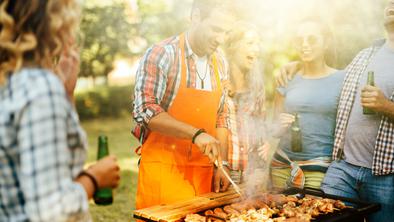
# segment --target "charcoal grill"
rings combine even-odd
[[[187,200],[168,205],[161,205],[134,211],[134,218],[146,221],[153,222],[161,221],[162,222],[183,221],[183,220],[187,214],[198,213],[202,215],[207,210],[212,210],[217,207],[223,207],[228,204],[235,203],[240,201],[239,197],[233,189],[224,193],[212,193],[197,197]],[[278,192],[286,195],[296,195],[302,197],[306,195],[310,195],[325,198],[344,201],[346,204],[350,204],[354,207],[344,209],[316,217],[313,221],[320,222],[364,222],[363,218],[370,214],[371,214],[380,210],[380,204],[374,203],[370,203],[358,200],[326,194],[322,191],[317,189],[307,188],[303,189],[292,188]],[[222,219],[217,217],[214,219]]]

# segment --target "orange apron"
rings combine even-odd
[[[136,208],[139,209],[161,204],[167,204],[186,199],[205,193],[211,192],[211,188],[213,172],[213,166],[208,157],[201,153],[199,149],[189,140],[180,139],[155,132],[151,132],[142,147],[138,181],[136,204]],[[181,82],[176,96],[168,112],[173,117],[180,121],[187,123],[197,128],[204,128],[211,135],[216,136],[216,126],[217,112],[222,93],[216,59],[215,55],[212,62],[216,79],[218,86],[212,92],[188,88],[186,83],[187,79],[186,75],[185,50],[185,38],[183,33],[180,37],[181,61]]]

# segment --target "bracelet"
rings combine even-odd
[[[79,173],[78,177],[82,176],[86,176],[90,179],[94,186],[94,190],[93,194],[94,193],[99,189],[98,183],[95,177],[91,174],[84,170],[85,171],[83,171],[80,173]]]
[[[197,137],[198,136],[201,134],[206,132],[205,129],[202,128],[200,129],[193,135],[192,140],[193,145],[195,142],[195,140]]]

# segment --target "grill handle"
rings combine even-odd
[[[308,187],[300,188],[294,187],[292,187],[284,191],[284,194],[291,194],[298,193],[303,195],[308,194],[322,197],[326,197],[327,195],[322,190],[314,188]]]

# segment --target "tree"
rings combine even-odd
[[[127,14],[127,9],[128,5],[123,1],[113,1],[109,4],[103,5],[90,1],[84,5],[83,14],[81,25],[81,32],[83,36],[81,58],[81,71],[80,75],[85,77],[90,76],[94,78],[100,76],[106,76],[113,69],[113,61],[118,57],[126,57],[131,55],[128,44],[131,34],[130,30],[132,25]]]
[[[190,13],[191,5],[191,0],[157,0],[153,1],[149,0],[138,0],[138,17],[141,19],[135,27],[135,34],[134,38],[143,38],[145,41],[145,47],[140,48],[139,53],[143,53],[147,47],[164,39],[174,35],[178,34],[186,29]]]

